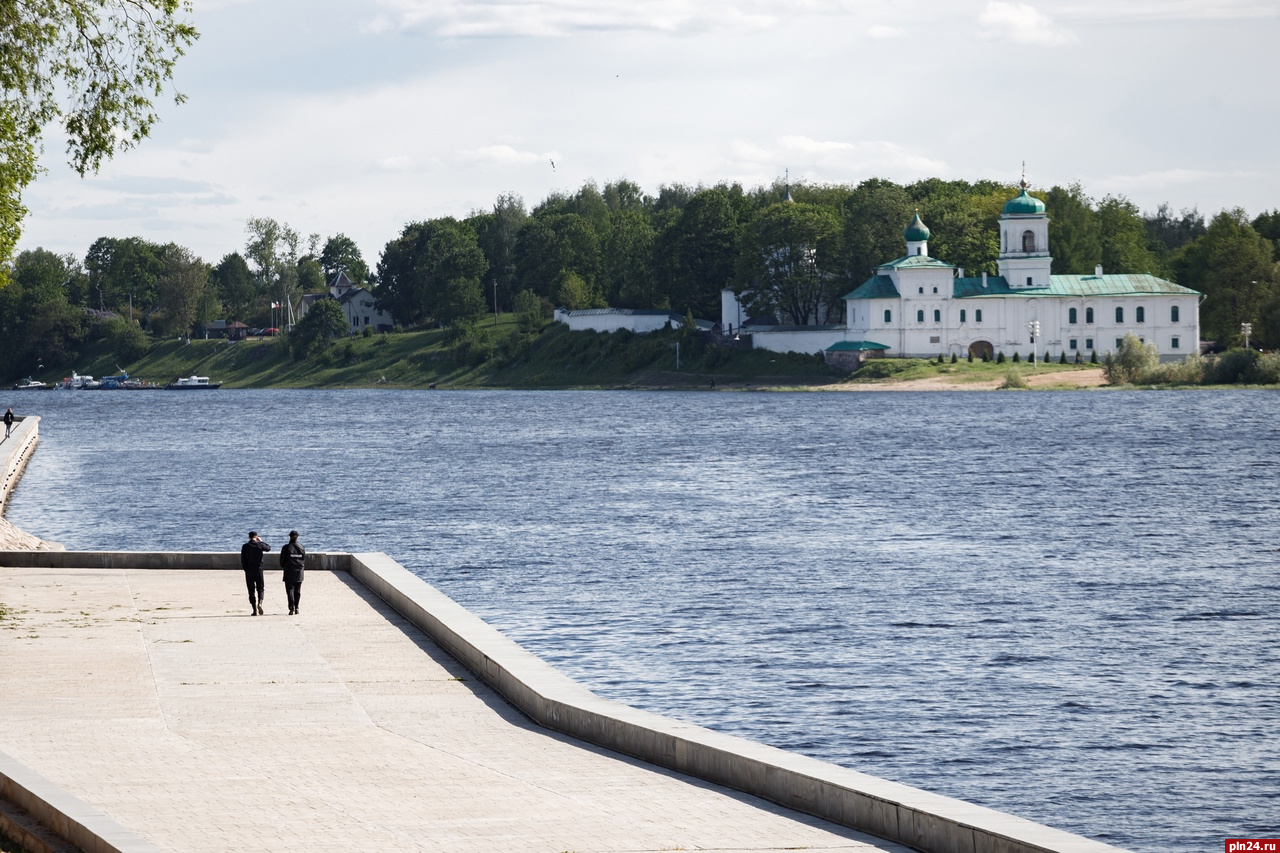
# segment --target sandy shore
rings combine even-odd
[[[998,389],[1004,382],[1003,378],[975,381],[966,381],[956,377],[942,375],[918,380],[846,383],[825,386],[820,390],[851,391],[986,391]],[[1046,373],[1041,375],[1023,374],[1030,387],[1041,389],[1068,389],[1101,387],[1107,385],[1102,368],[1075,371]]]

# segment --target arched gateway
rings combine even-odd
[[[994,350],[993,345],[989,342],[981,340],[971,343],[968,349],[969,353],[976,359],[985,358],[989,360],[994,357]]]

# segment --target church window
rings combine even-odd
[[[1094,324],[1094,310],[1091,306],[1086,309],[1086,318],[1085,320],[1086,324]]]
[[[1115,322],[1119,324],[1124,322],[1124,310],[1122,306],[1117,306],[1115,309]]]
[[[1029,276],[1028,276],[1026,280],[1026,285],[1029,287],[1033,286],[1033,277]]]
[[[981,323],[983,318],[982,317],[982,309],[975,309],[975,323]]]
[[[922,323],[924,322],[924,313],[923,309],[917,310],[917,322]]]
[[[1088,337],[1085,342],[1085,348],[1092,350],[1094,349],[1094,339]]]
[[[1122,347],[1123,343],[1123,338],[1115,338],[1115,344],[1117,351]]]
[[[924,292],[923,287],[919,287],[918,289],[918,293],[921,294],[925,293]]]
[[[1072,337],[1069,341],[1069,349],[1074,351],[1078,349],[1078,339]]]
[[[890,309],[884,309],[884,321],[886,324],[891,323],[892,314]]]
[[[1180,345],[1179,338],[1177,337],[1171,337],[1171,349],[1179,349]]]
[[[1025,253],[1031,253],[1035,251],[1035,235],[1033,231],[1027,229],[1022,236],[1022,251]]]
[[[934,322],[937,323],[941,322],[940,310],[935,309],[933,313],[934,315]]]
[[[1073,307],[1069,309],[1069,313],[1068,320],[1069,324],[1076,324],[1078,321],[1078,313],[1077,308]]]
[[[938,291],[937,287],[933,287],[932,292],[937,295]]]
[[[1142,305],[1135,308],[1135,319],[1137,323],[1145,323],[1145,309]]]
[[[1179,322],[1179,307],[1175,305],[1171,307],[1171,321],[1175,323]]]
[[[917,250],[917,255],[923,255],[923,247],[918,245]]]
[[[960,322],[962,324],[966,322],[966,309],[961,309],[959,314]]]

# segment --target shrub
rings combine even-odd
[[[957,355],[956,353],[952,353],[950,361],[952,364],[956,364],[958,360]]]
[[[996,362],[998,364],[1003,364],[1006,360],[1004,355],[1002,351],[997,355]]]
[[[362,335],[363,337],[368,338],[372,337],[373,333],[373,328],[367,325],[363,328]]]
[[[1098,364],[1098,359],[1096,349],[1091,351],[1090,364]]]
[[[1212,384],[1239,384],[1257,381],[1255,367],[1259,357],[1257,353],[1251,349],[1233,349],[1219,355],[1212,363],[1207,372],[1206,381]]]
[[[1081,351],[1077,351],[1075,356],[1074,363],[1079,364],[1083,364],[1083,357]]]
[[[150,341],[148,337],[137,324],[118,316],[109,318],[101,324],[100,332],[114,355],[124,364],[140,359],[146,355],[150,347]]]
[[[1140,381],[1147,384],[1193,385],[1204,383],[1206,376],[1206,362],[1198,355],[1190,355],[1182,361],[1162,364],[1158,364],[1141,376]]]
[[[967,353],[967,362],[972,364],[973,360],[973,354],[970,349]],[[983,359],[985,362],[985,353]]]
[[[1025,389],[1029,387],[1027,382],[1021,372],[1015,369],[1011,369],[1006,372],[1004,382],[999,388],[1003,390],[1020,389]]]
[[[1138,337],[1132,334],[1127,334],[1114,353],[1108,353],[1104,361],[1104,373],[1109,383],[1114,385],[1119,384],[1135,383],[1159,364],[1158,355],[1154,344],[1143,344]]]
[[[1059,361],[1059,364],[1064,365],[1068,364],[1067,356],[1065,350],[1061,354]]]
[[[1021,359],[1020,358],[1020,354],[1017,352],[1015,352],[1012,358],[1012,363],[1019,363]]]
[[[1260,357],[1255,365],[1258,383],[1271,385],[1280,384],[1280,352],[1270,352]]]

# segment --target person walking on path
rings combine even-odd
[[[251,615],[263,615],[264,583],[263,571],[261,567],[264,553],[270,550],[270,546],[261,539],[255,531],[249,531],[248,541],[242,545],[240,557],[251,606]]]
[[[11,407],[9,407],[4,415],[5,433],[6,438],[10,437],[12,426],[15,420],[15,417]]]
[[[281,550],[279,560],[282,569],[289,609],[289,615],[297,615],[299,606],[301,585],[304,577],[306,551],[298,541],[299,533],[295,530],[289,532],[289,541]]]

